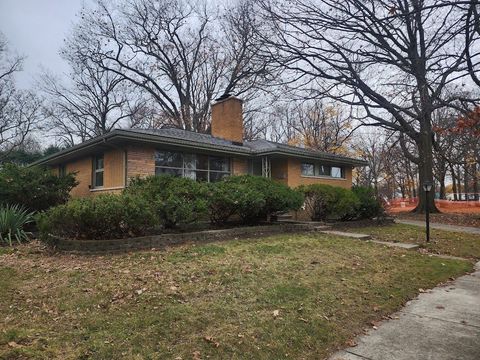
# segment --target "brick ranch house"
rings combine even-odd
[[[263,140],[243,141],[243,124],[242,101],[234,96],[215,102],[212,107],[211,135],[171,128],[157,129],[118,129],[44,158],[33,164],[49,166],[60,173],[75,172],[79,184],[72,190],[71,197],[83,197],[105,192],[115,192],[127,187],[130,178],[141,176],[170,174],[187,177],[201,181],[217,181],[225,176],[231,175],[250,174],[267,177],[294,187],[304,184],[321,183],[350,188],[352,184],[352,169],[356,166],[364,166],[366,162],[356,159]]]

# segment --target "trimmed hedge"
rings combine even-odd
[[[366,188],[356,188],[352,190],[321,184],[302,186],[295,190],[269,179],[247,175],[228,177],[217,183],[203,183],[188,179],[169,176],[149,177],[145,179],[133,179],[130,186],[121,194],[106,194],[93,197],[72,200],[65,204],[54,207],[40,214],[36,218],[42,238],[47,239],[50,234],[68,239],[106,239],[132,237],[161,232],[162,228],[170,228],[208,218],[215,224],[224,224],[234,216],[245,224],[257,224],[278,213],[301,209],[302,203],[314,221],[331,219],[346,220],[369,218],[379,215],[382,210],[379,202],[374,198],[371,190]]]
[[[75,239],[110,239],[140,236],[144,235],[158,224],[158,219],[153,208],[145,198],[126,194],[121,195],[115,194],[103,194],[90,198],[74,199],[63,205],[57,206],[37,215],[36,219],[41,238],[47,241],[50,234],[61,237]]]
[[[303,192],[305,196],[305,207],[312,220],[317,221],[321,221],[329,219],[349,219],[354,216],[355,210],[358,205],[358,198],[350,191],[344,188],[321,184],[311,184],[313,185],[299,186],[299,191]]]
[[[321,184],[311,184],[313,185],[301,186],[297,189],[305,195],[305,208],[313,221],[323,221],[328,219],[337,220],[342,220],[365,219],[372,218],[381,214],[382,210],[381,204],[376,200],[371,190],[367,188],[359,187],[349,190],[344,188]]]
[[[302,205],[304,200],[302,192],[291,189],[287,185],[276,182],[266,178],[249,175],[227,177],[218,183],[211,184],[208,201],[210,218],[213,223],[221,224],[226,222],[232,215],[238,215],[244,224],[254,224],[259,222],[278,212],[285,212],[293,210],[298,210]]]
[[[141,236],[149,232],[159,233],[162,228],[170,228],[208,218],[215,224],[224,224],[232,217],[237,216],[244,224],[256,224],[275,213],[299,209],[303,203],[303,194],[286,186],[264,178],[246,175],[229,177],[217,183],[201,183],[190,179],[167,176],[149,177],[145,179],[133,179],[129,187],[120,195],[109,194],[101,195],[91,198],[76,199],[51,209],[37,216],[37,220],[42,238],[48,238],[49,234],[69,239],[101,239],[122,238],[132,236]]]
[[[359,205],[357,208],[357,215],[359,219],[370,219],[384,214],[384,210],[381,202],[375,197],[373,188],[369,187],[355,186],[352,188],[352,192],[356,195],[359,200]]]
[[[191,179],[175,177],[168,175],[152,176],[143,179],[135,178],[124,192],[133,196],[141,197],[150,202],[158,216],[158,221],[167,228],[172,228],[178,225],[191,223],[197,221],[201,218],[206,216],[207,210],[207,199],[206,201],[207,188],[206,184],[201,182],[197,182]]]

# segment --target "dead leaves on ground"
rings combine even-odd
[[[211,344],[216,348],[218,348],[220,346],[219,342],[215,341],[214,337],[210,336],[204,336],[203,339],[207,342]]]

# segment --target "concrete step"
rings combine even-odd
[[[414,250],[419,248],[419,244],[403,243],[387,242],[374,240],[372,242],[384,245],[391,247],[396,247],[410,250]]]
[[[368,240],[375,243],[385,245],[385,246],[401,248],[410,250],[414,250],[419,248],[418,244],[403,243],[397,242],[387,242],[375,240],[370,240],[372,239],[371,235],[366,234],[352,233],[339,231],[327,230],[321,230],[321,232],[326,234],[338,236],[346,237],[358,240]]]
[[[276,216],[277,220],[281,221],[282,220],[291,220],[293,218],[291,214],[281,214]]]
[[[344,232],[340,231],[328,230],[323,230],[322,233],[324,233],[332,235],[346,237],[355,239],[360,240],[367,240],[371,239],[371,235],[355,233]]]

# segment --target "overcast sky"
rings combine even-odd
[[[75,15],[79,12],[86,0],[0,0],[0,30],[8,40],[10,49],[26,57],[23,73],[17,75],[18,85],[22,87],[29,87],[33,82],[33,77],[38,74],[41,65],[57,73],[66,72],[67,68],[59,55],[59,50],[75,19]]]

